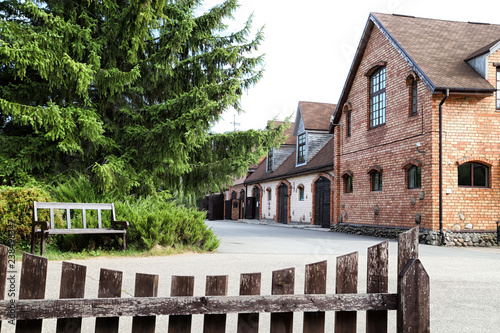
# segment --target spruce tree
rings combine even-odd
[[[187,192],[199,192],[217,189],[230,182],[231,176],[239,176],[270,147],[279,143],[283,127],[213,135],[210,130],[226,110],[233,108],[241,112],[240,99],[243,92],[257,83],[262,76],[263,56],[253,56],[263,38],[262,29],[250,38],[251,17],[239,32],[228,33],[224,22],[237,8],[237,0],[226,0],[204,13],[198,13],[200,0],[79,0],[16,1],[9,0],[0,2],[0,182],[18,183],[27,178],[50,180],[82,173],[102,191],[145,194],[161,189],[181,189]]]

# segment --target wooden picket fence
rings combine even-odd
[[[226,313],[238,313],[237,333],[259,332],[259,313],[270,312],[270,333],[293,332],[293,312],[303,312],[303,332],[324,333],[325,321],[325,311],[335,311],[335,332],[356,332],[357,311],[366,311],[366,332],[387,332],[388,310],[397,310],[397,332],[430,332],[429,278],[418,257],[418,228],[400,234],[398,244],[398,284],[397,293],[388,293],[388,241],[383,242],[368,249],[367,294],[358,294],[358,252],[337,257],[336,270],[336,294],[326,294],[327,261],[306,265],[304,294],[294,294],[295,268],[276,271],[272,274],[272,296],[260,296],[261,273],[242,274],[240,282],[240,296],[227,296],[228,276],[206,276],[206,296],[193,297],[194,276],[172,276],[171,297],[158,297],[158,275],[136,274],[135,297],[121,298],[122,272],[101,268],[97,298],[84,299],[86,266],[63,262],[60,289],[60,299],[44,299],[47,273],[47,258],[24,253],[22,265],[18,300],[3,300],[9,285],[6,281],[8,276],[8,248],[0,245],[0,323],[10,320],[15,316],[16,332],[41,332],[43,319],[57,318],[57,332],[80,332],[83,317],[95,317],[95,332],[118,332],[119,317],[132,316],[132,332],[155,332],[156,316],[169,315],[168,332],[191,332],[192,314],[203,314],[203,333],[226,332]]]

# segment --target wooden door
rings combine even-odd
[[[255,203],[254,218],[260,220],[260,204],[261,206],[260,197],[260,189],[257,187],[255,187],[254,190]]]
[[[279,188],[279,203],[278,218],[278,222],[280,223],[287,224],[288,222],[288,197],[289,199],[288,191],[288,187],[286,184],[282,183]]]
[[[315,184],[315,224],[326,228],[330,228],[330,211],[331,189],[331,181],[324,177],[320,177]]]

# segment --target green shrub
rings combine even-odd
[[[159,193],[155,196],[143,197],[138,198],[131,196],[124,198],[114,194],[101,194],[83,177],[76,177],[55,186],[51,190],[51,194],[57,201],[66,202],[114,202],[118,220],[130,221],[130,228],[127,233],[127,244],[136,248],[150,249],[157,245],[174,247],[178,245],[190,245],[199,247],[204,250],[213,251],[220,245],[219,239],[208,229],[204,222],[206,214],[195,209],[189,209],[177,204],[167,192]],[[93,250],[101,246],[108,247],[116,243],[117,236],[99,236],[63,235],[57,243],[61,250],[79,250],[84,249]],[[77,224],[79,215],[75,215]]]
[[[40,188],[32,187],[14,187],[0,186],[0,244],[9,245],[9,235],[12,231],[12,225],[9,221],[14,221],[15,245],[21,249],[26,250],[30,249],[31,239],[31,228],[33,216],[33,201],[52,201],[48,192]],[[49,221],[49,212],[39,212],[38,221]],[[61,216],[56,216],[56,224],[62,224]]]
[[[151,249],[156,245],[167,246],[176,246],[176,244],[189,245],[196,246],[209,251],[215,250],[219,246],[220,241],[204,223],[206,217],[205,213],[179,206],[171,202],[166,200],[160,195],[157,197],[150,197],[115,203],[118,219],[125,219],[129,221],[131,226],[128,233],[130,241],[144,248]]]

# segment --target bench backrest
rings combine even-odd
[[[38,209],[50,209],[50,228],[55,229],[54,220],[54,209],[59,209],[66,210],[66,214],[67,228],[70,229],[71,227],[71,210],[82,210],[82,218],[83,228],[86,229],[87,228],[86,221],[86,210],[97,210],[98,218],[98,228],[102,228],[101,210],[110,210],[112,213],[112,221],[116,221],[115,211],[113,203],[73,203],[51,202],[38,202],[34,201],[34,209],[33,218],[34,222],[38,222]]]

